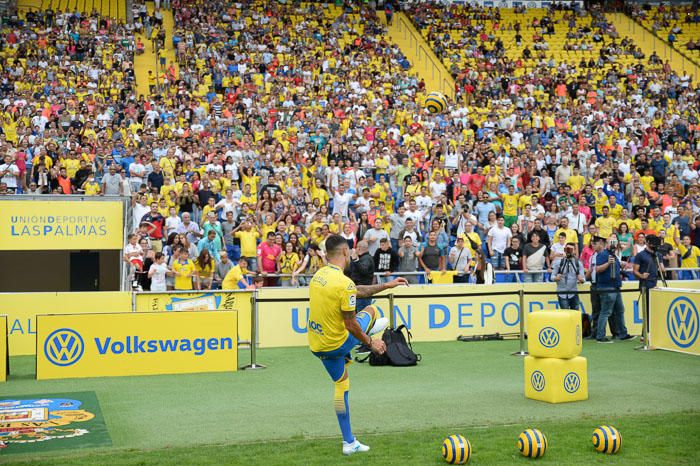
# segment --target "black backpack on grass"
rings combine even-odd
[[[414,352],[412,348],[411,341],[412,335],[404,324],[395,329],[388,328],[384,331],[382,338],[387,348],[385,353],[380,355],[373,353],[361,359],[356,357],[356,361],[361,363],[369,360],[369,364],[373,366],[396,366],[400,367],[411,366],[415,366],[421,359],[421,355]],[[404,336],[404,330],[407,336]]]

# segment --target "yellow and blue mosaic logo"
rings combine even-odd
[[[669,306],[667,314],[667,326],[669,335],[675,344],[681,348],[687,348],[693,345],[697,339],[700,331],[700,317],[697,309],[694,303],[688,297],[682,296],[673,300]]]
[[[569,372],[564,378],[563,382],[565,391],[571,394],[576,393],[579,389],[581,385],[581,381],[579,375],[574,372]]]
[[[540,343],[547,348],[554,348],[559,344],[560,338],[558,331],[552,327],[545,327],[540,330],[538,338]]]
[[[48,360],[55,365],[60,366],[69,366],[74,364],[79,361],[83,354],[85,349],[85,344],[80,334],[73,330],[68,328],[62,328],[52,332],[45,341],[44,348],[45,355]]]
[[[540,392],[544,390],[546,382],[544,375],[541,371],[534,371],[531,376],[531,384],[534,390]]]

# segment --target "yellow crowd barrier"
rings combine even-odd
[[[649,327],[650,345],[655,348],[691,354],[700,355],[700,290],[673,288],[657,288],[649,291],[650,296]]]
[[[394,298],[394,308],[390,311],[387,292],[374,298],[373,303],[384,316],[392,317],[397,326],[403,324],[410,328],[414,341],[451,341],[460,336],[519,332],[519,291],[523,285],[517,284],[497,284],[487,286],[421,285],[391,289]],[[308,289],[302,288],[295,289],[263,288],[258,293],[258,322],[260,347],[303,346],[307,344],[308,298]],[[524,299],[525,315],[537,310],[558,308],[555,284],[551,283],[524,284],[526,292],[547,292],[546,295],[526,295]],[[642,312],[638,302],[639,294],[632,291],[638,288],[638,282],[625,282],[622,289],[629,291],[622,293],[625,310],[626,325],[630,333],[640,334],[642,326]],[[583,310],[591,314],[590,295],[582,294],[580,299]],[[700,288],[700,282],[668,282],[673,283],[691,283],[691,287]],[[579,286],[580,291],[589,291],[589,284]]]
[[[236,371],[238,366],[237,355],[237,311],[183,311],[172,313],[157,312],[151,313],[86,314],[60,315],[37,315],[37,380],[47,379],[191,373]]]
[[[239,344],[251,341],[252,291],[212,291],[208,292],[174,292],[156,293],[104,292],[0,293],[0,314],[7,314],[9,356],[34,355],[36,347],[36,314],[104,313],[203,310],[234,310],[239,312]],[[498,284],[489,286],[421,285],[394,289],[394,306],[391,313],[387,293],[374,299],[375,306],[384,314],[393,318],[397,325],[404,324],[411,328],[415,341],[450,341],[461,335],[517,332],[519,327],[519,284]],[[308,312],[308,288],[263,288],[258,291],[259,304],[258,317],[258,342],[261,347],[303,346],[307,344],[306,327]],[[554,283],[524,284],[527,292],[547,292],[547,295],[525,296],[524,302],[526,314],[533,311],[558,307]],[[627,326],[630,333],[641,334],[642,313],[636,293],[623,293]],[[700,289],[700,281],[671,281],[669,286]],[[590,296],[586,294],[579,296],[584,310],[591,313]],[[625,290],[636,290],[637,282],[624,283]],[[588,284],[580,286],[581,291],[589,290]],[[491,292],[499,294],[495,296],[484,295]]]

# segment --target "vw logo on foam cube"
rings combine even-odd
[[[570,359],[542,358],[527,356],[524,360],[524,368],[525,396],[531,399],[553,403],[559,403],[584,400],[588,399],[587,359],[579,356]]]
[[[554,358],[567,359],[579,356],[582,350],[582,339],[581,316],[580,311],[560,310],[550,311],[533,311],[527,317],[528,351],[531,356],[545,358]]]

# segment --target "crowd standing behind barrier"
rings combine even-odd
[[[398,47],[391,43],[376,12],[363,5],[284,4],[252,1],[231,4],[172,1],[176,27],[171,40],[177,51],[177,62],[166,64],[161,87],[147,96],[136,95],[133,85],[134,38],[131,27],[98,16],[59,12],[2,28],[2,115],[0,192],[132,195],[133,235],[124,248],[124,260],[133,266],[135,287],[165,289],[249,288],[255,284],[297,286],[324,264],[324,240],[330,233],[345,236],[357,259],[384,277],[401,273],[428,283],[547,281],[569,242],[586,270],[590,267],[590,237],[598,235],[613,243],[629,279],[636,254],[645,248],[645,235],[661,235],[663,259],[673,278],[695,278],[700,254],[700,171],[698,109],[700,90],[687,74],[679,75],[655,56],[646,57],[598,11],[491,9],[456,5],[446,8],[423,4],[407,12],[456,77],[456,100],[446,114],[430,115],[421,107],[425,86]],[[139,15],[144,28],[152,23]]]

